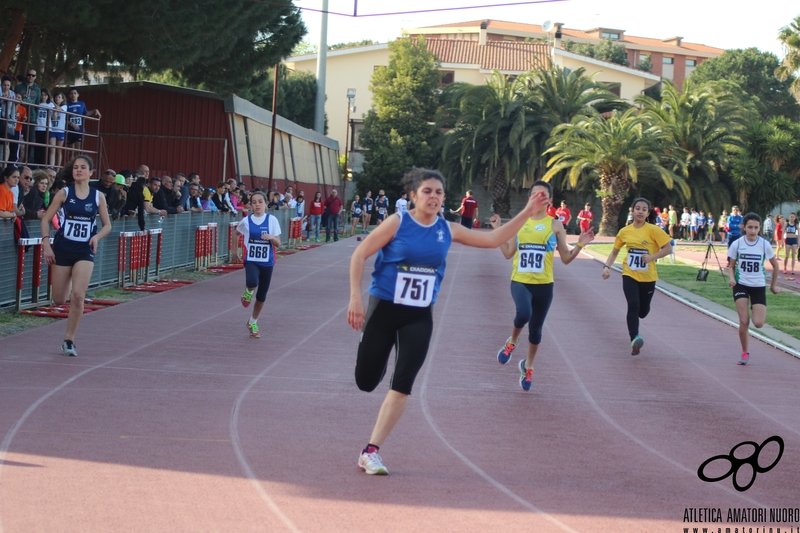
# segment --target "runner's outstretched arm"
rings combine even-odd
[[[528,219],[535,213],[545,208],[549,200],[544,192],[539,192],[530,197],[524,209],[508,223],[492,230],[490,233],[471,230],[455,223],[450,223],[454,242],[480,248],[496,248],[513,239]]]

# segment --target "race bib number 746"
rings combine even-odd
[[[428,307],[432,302],[433,295],[436,278],[436,270],[434,267],[422,266],[400,265],[399,264],[394,295],[394,303],[399,304],[416,307]]]
[[[628,256],[627,263],[629,268],[633,271],[644,271],[648,270],[648,264],[644,261],[643,256],[647,254],[648,250],[644,249],[630,248],[628,250]]]

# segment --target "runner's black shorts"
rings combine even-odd
[[[751,287],[737,283],[733,288],[733,295],[734,301],[743,298],[749,298],[751,306],[758,304],[765,305],[766,307],[766,287]]]
[[[410,395],[415,379],[425,360],[433,331],[432,306],[424,307],[415,307],[397,304],[391,301],[370,296],[358,350],[355,372],[356,383],[359,389],[370,392],[378,386],[386,373],[392,349],[396,348],[395,366],[390,385],[391,389],[402,394]]]
[[[94,263],[94,255],[90,250],[85,252],[77,252],[58,250],[53,250],[55,257],[55,264],[59,266],[70,267],[74,266],[78,261],[88,261]]]

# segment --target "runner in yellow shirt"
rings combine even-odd
[[[639,333],[639,321],[648,315],[652,298],[655,290],[655,283],[658,278],[656,264],[656,260],[670,254],[672,250],[671,238],[661,229],[647,220],[653,215],[651,202],[644,198],[637,198],[632,205],[634,222],[619,231],[615,241],[614,247],[603,268],[602,278],[607,280],[610,275],[610,268],[623,246],[627,248],[627,255],[623,268],[623,289],[627,302],[627,324],[631,341],[631,355],[638,355],[644,343]]]

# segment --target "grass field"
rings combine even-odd
[[[660,279],[735,311],[731,290],[728,285],[727,272],[723,278],[718,271],[710,270],[707,282],[698,282],[696,278],[698,270],[697,266],[683,264],[679,262],[675,264],[663,263],[658,264],[658,274]],[[787,291],[775,296],[767,289],[767,323],[775,328],[800,340],[800,297],[795,293]],[[591,250],[600,254],[607,256],[614,247],[610,244],[589,245]],[[621,263],[625,256],[624,251],[618,255],[616,263]]]

